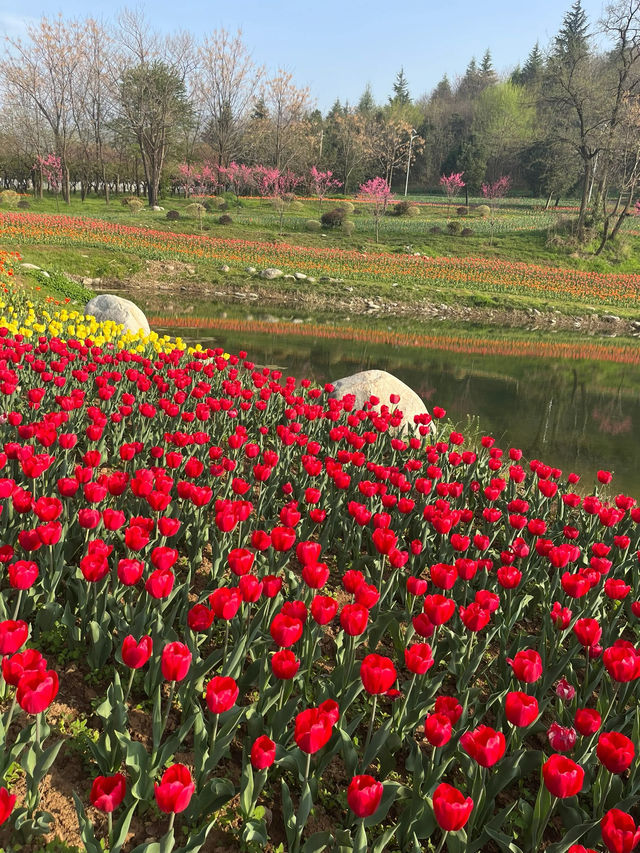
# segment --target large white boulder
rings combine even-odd
[[[403,418],[402,427],[415,428],[414,415],[429,414],[426,406],[420,397],[408,386],[396,377],[386,371],[378,370],[367,370],[338,380],[333,382],[334,390],[330,396],[339,399],[347,395],[355,395],[355,408],[361,409],[374,397],[380,402],[375,406],[378,410],[383,404],[393,410],[397,408],[403,412]],[[392,399],[400,398],[396,403]]]
[[[150,335],[150,328],[147,320],[142,310],[131,301],[115,295],[107,294],[100,294],[88,302],[84,310],[85,314],[93,316],[100,322],[110,321],[123,326],[126,331],[136,334],[142,329],[145,335]]]

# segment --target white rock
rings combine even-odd
[[[256,269],[255,267],[251,266],[247,266],[246,268],[246,272],[250,274],[255,274],[257,270]]]
[[[379,370],[367,370],[338,380],[333,382],[334,390],[330,396],[339,399],[347,395],[355,395],[355,408],[363,408],[373,395],[380,400],[376,408],[386,404],[390,409],[399,408],[403,413],[403,426],[415,427],[414,416],[429,413],[423,401],[410,387],[388,372]],[[390,402],[391,395],[398,395],[400,399],[396,404]]]
[[[264,279],[270,280],[282,277],[284,274],[282,270],[275,268],[266,268],[260,272],[260,277]]]
[[[102,294],[89,301],[84,309],[85,314],[93,316],[99,321],[110,321],[123,326],[125,330],[136,334],[141,328],[146,336],[150,334],[150,328],[147,320],[141,309],[132,302],[119,296],[108,294]]]
[[[230,272],[230,268],[228,265],[224,264],[220,267],[220,270],[221,272],[226,273]]]
[[[295,279],[299,281],[303,281],[307,280],[308,276],[306,274],[299,272],[295,272],[294,275]]]
[[[24,262],[20,264],[21,268],[28,270],[38,270],[42,269],[40,267],[36,265],[31,263]]]

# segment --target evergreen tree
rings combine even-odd
[[[521,85],[532,85],[538,82],[541,78],[544,68],[544,61],[541,49],[537,41],[529,54],[520,74],[520,78],[517,82]]]
[[[488,86],[493,85],[497,82],[497,76],[494,68],[493,67],[491,54],[489,49],[487,48],[483,57],[481,65],[480,64],[479,74],[481,82],[483,88]]]
[[[375,110],[375,103],[370,84],[368,83],[358,102],[357,109],[358,112],[364,115],[371,115]]]
[[[393,86],[393,94],[389,99],[389,103],[396,106],[404,106],[410,103],[411,100],[409,92],[408,83],[404,74],[402,66],[397,74]]]
[[[555,38],[555,51],[558,56],[573,59],[580,55],[588,53],[589,49],[589,39],[587,15],[582,7],[581,0],[574,0],[573,4],[564,17],[562,26]]]
[[[445,74],[436,86],[431,95],[431,101],[440,100],[444,101],[452,99],[452,89],[447,75]]]

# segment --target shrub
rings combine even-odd
[[[476,210],[477,213],[480,217],[485,218],[490,215],[490,206],[482,204],[477,207]]]
[[[223,225],[229,225],[233,223],[233,221],[232,217],[228,214],[223,214],[217,219],[218,224]]]
[[[168,210],[166,216],[167,220],[172,221],[176,221],[180,219],[180,214],[178,210]]]
[[[356,207],[350,202],[345,200],[340,202],[336,207],[336,208],[344,210],[347,214],[354,213]]]
[[[322,223],[318,220],[314,220],[313,219],[305,221],[305,231],[312,232],[316,233],[322,231]]]
[[[346,219],[347,211],[342,208],[335,208],[322,214],[321,218],[321,222],[324,227],[333,228],[341,226],[344,220]]]
[[[291,202],[290,206],[290,210],[298,212],[303,210],[304,206],[303,206],[302,202],[298,201],[299,200],[295,200]]]
[[[17,206],[20,210],[21,209],[25,210],[30,208],[30,203],[27,199],[23,199],[18,202]]]
[[[130,211],[135,214],[139,212],[144,206],[144,202],[140,199],[136,197],[128,199],[127,205]]]
[[[13,190],[9,189],[0,192],[0,200],[4,206],[13,207],[17,206],[20,199],[19,194]]]
[[[412,206],[411,202],[404,200],[396,203],[390,212],[390,215],[397,216],[403,216],[407,215],[409,210]]]
[[[272,207],[275,211],[280,212],[284,209],[285,205],[284,201],[280,198],[274,198],[270,200],[270,202]]]
[[[186,215],[192,217],[200,219],[205,212],[205,207],[201,203],[193,202],[186,207],[184,211]]]
[[[452,220],[447,223],[447,228],[450,234],[455,235],[460,235],[462,230],[462,226],[460,222],[456,220]]]
[[[472,228],[466,227],[462,229],[461,236],[464,237],[468,237],[473,236],[474,232]]]
[[[438,226],[433,226],[429,229],[429,233],[434,234],[442,234],[443,232],[442,228]]]
[[[456,212],[458,216],[463,217],[467,215],[468,214],[468,210],[466,206],[460,206],[456,208]]]
[[[342,230],[346,236],[351,236],[355,229],[355,223],[350,220],[344,220],[341,225]]]
[[[225,210],[227,207],[227,203],[224,197],[218,196],[214,196],[214,197],[207,199],[204,203],[205,208],[209,211],[216,210]]]
[[[420,216],[420,209],[417,205],[413,204],[409,206],[409,207],[406,213],[407,217],[414,218]]]
[[[120,201],[121,205],[125,207],[127,207],[131,201],[139,201],[138,197],[136,196],[123,196]]]

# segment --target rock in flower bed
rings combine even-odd
[[[602,497],[611,475],[600,471],[597,489],[581,489],[576,476],[498,445],[487,435],[472,446],[436,405],[411,437],[396,434],[402,416],[391,400],[355,409],[304,379],[297,381],[220,350],[191,351],[139,338],[133,352],[109,334],[79,338],[34,332],[39,318],[28,315],[19,327],[9,316],[0,321],[0,392],[2,396],[0,471],[0,652],[2,656],[1,775],[20,765],[22,780],[0,788],[1,838],[9,846],[62,829],[43,806],[43,790],[64,757],[50,722],[56,702],[80,666],[105,674],[90,714],[97,734],[89,749],[90,770],[73,791],[79,836],[88,851],[195,851],[204,846],[221,809],[236,805],[236,844],[276,850],[420,851],[427,843],[447,850],[582,851],[588,845],[629,852],[637,841],[638,766],[638,558],[640,510],[632,496]],[[49,641],[56,630],[65,637],[64,654]],[[48,318],[63,331],[79,319]]]

